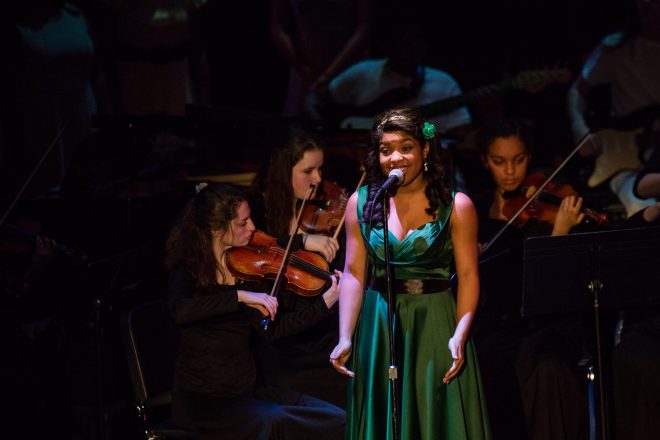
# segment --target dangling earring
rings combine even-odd
[[[428,172],[428,164],[426,159],[425,158],[423,165],[425,173],[426,172]]]

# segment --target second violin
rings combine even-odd
[[[559,206],[564,198],[572,195],[580,196],[571,185],[548,182],[543,190],[538,193],[535,198],[514,220],[514,224],[522,227],[528,220],[533,219],[543,224],[553,225]],[[506,200],[503,210],[504,215],[510,220],[528,200],[530,193],[534,193],[536,188],[540,188],[548,177],[541,173],[534,173],[527,176],[517,190],[504,193],[503,196]],[[603,225],[607,223],[607,215],[583,206],[581,212],[585,214],[585,221]]]
[[[347,191],[336,183],[332,181],[324,180],[317,198],[308,201],[306,206],[302,215],[301,228],[305,233],[331,235],[337,230],[341,223],[344,215],[348,198]]]

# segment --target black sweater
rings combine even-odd
[[[180,349],[175,370],[174,391],[193,392],[228,397],[240,396],[252,393],[257,383],[257,373],[254,348],[254,337],[258,336],[272,340],[296,333],[319,321],[331,313],[320,294],[305,306],[288,312],[279,311],[275,319],[265,331],[261,325],[262,317],[260,312],[239,302],[237,289],[252,290],[246,286],[231,286],[214,284],[205,288],[197,287],[193,274],[181,267],[176,267],[169,273],[167,298],[169,309],[180,331]]]

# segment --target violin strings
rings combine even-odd
[[[299,267],[315,275],[328,277],[332,275],[331,273],[324,270],[312,264],[301,258],[291,254],[291,261],[295,263]],[[267,252],[273,253],[277,257],[283,257],[283,250],[271,246]]]

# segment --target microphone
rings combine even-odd
[[[403,173],[400,169],[396,169],[396,168],[391,170],[386,181],[382,185],[378,191],[376,195],[374,200],[378,199],[383,196],[386,191],[391,188],[399,185],[403,183],[404,177]]]

